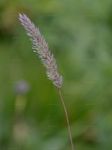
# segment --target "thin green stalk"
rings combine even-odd
[[[72,135],[71,130],[69,119],[67,109],[63,98],[62,93],[60,88],[58,88],[58,91],[61,102],[63,107],[66,120],[67,124],[68,133],[71,146],[71,150],[75,150],[74,147]]]

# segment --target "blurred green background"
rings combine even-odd
[[[0,150],[70,150],[70,148],[66,126],[66,122],[64,118],[63,110],[60,104],[58,93],[50,81],[46,78],[45,71],[37,56],[32,52],[31,43],[28,38],[18,19],[18,13],[26,13],[32,20],[38,26],[48,42],[51,50],[56,57],[60,72],[61,72],[64,78],[64,84],[62,89],[65,101],[68,109],[74,143],[77,150],[112,150],[112,0],[33,0],[0,0]]]

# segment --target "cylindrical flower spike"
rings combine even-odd
[[[61,88],[62,84],[62,76],[58,73],[56,61],[53,55],[49,50],[48,45],[44,38],[41,34],[39,30],[31,21],[25,14],[19,14],[19,19],[21,23],[25,29],[32,42],[33,46],[33,48],[32,46],[34,52],[39,55],[40,58],[42,62],[46,69],[46,72],[48,77],[53,83],[57,88]]]

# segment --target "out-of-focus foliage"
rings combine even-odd
[[[44,68],[36,56],[32,53],[31,44],[18,20],[18,13],[26,13],[40,28],[40,29],[47,39],[50,48],[55,55],[60,69],[64,77],[63,93],[68,109],[74,142],[78,150],[112,150],[112,0],[50,0],[0,0],[0,150],[70,150],[69,143],[66,127],[66,123],[63,114],[63,110],[61,107],[57,93],[51,82],[46,79]]]

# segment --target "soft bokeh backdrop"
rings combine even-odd
[[[64,118],[63,110],[60,104],[59,98],[56,90],[50,81],[46,78],[45,71],[39,59],[33,53],[31,47],[31,43],[25,33],[18,20],[18,13],[26,13],[40,29],[49,43],[49,47],[56,57],[60,72],[62,73],[64,78],[63,93],[66,104],[68,109],[74,142],[77,150],[112,150],[112,0],[33,0],[0,0],[0,150],[70,150],[70,148],[66,126],[66,122]]]

